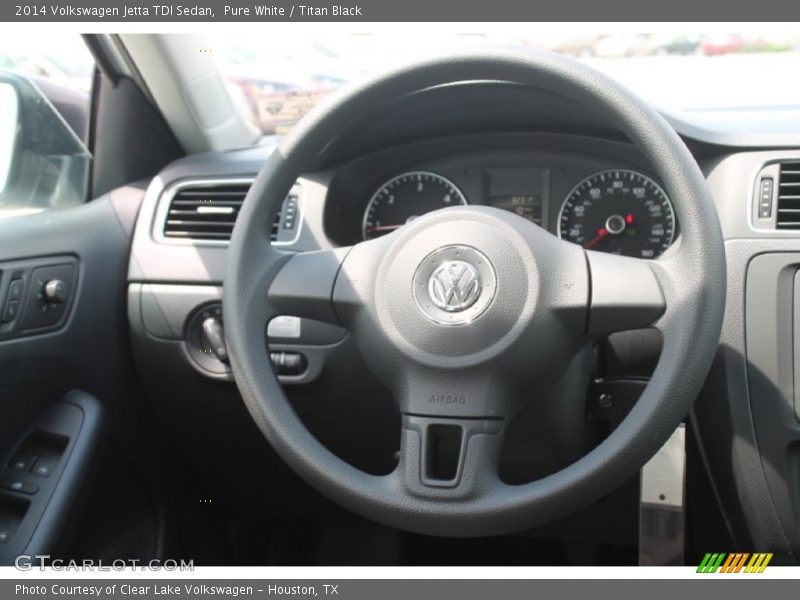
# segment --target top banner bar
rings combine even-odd
[[[758,2],[738,0],[573,0],[370,0],[338,3],[317,0],[309,5],[277,0],[262,2],[255,0],[163,0],[161,4],[146,0],[122,2],[111,0],[5,0],[0,5],[0,22],[82,22],[93,23],[152,22],[416,22],[501,22],[596,21],[647,22],[792,21],[800,20],[800,3],[795,0],[762,0]]]

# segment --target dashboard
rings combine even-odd
[[[589,249],[641,258],[657,258],[679,239],[679,230],[670,199],[642,154],[628,143],[610,138],[562,134],[513,132],[439,136],[338,157],[321,168],[301,175],[272,226],[271,242],[285,251],[300,252],[347,246],[390,233],[430,211],[465,204],[512,212],[556,235]],[[166,168],[150,185],[135,232],[129,274],[134,315],[150,338],[185,342],[183,349],[189,364],[204,377],[231,380],[230,366],[211,352],[214,327],[205,321],[220,320],[221,285],[225,278],[227,245],[240,208],[253,179],[273,149],[258,147],[218,155],[189,157]],[[289,351],[293,366],[280,375],[283,384],[307,384],[319,376],[345,331],[292,319],[291,315],[269,327],[268,336],[277,353]],[[306,346],[300,354],[296,346]]]
[[[488,89],[460,91],[459,102],[471,110],[452,111],[453,98],[422,102],[415,114],[392,112],[392,119],[375,116],[375,122],[301,176],[277,224],[277,245],[291,253],[354,245],[367,237],[386,234],[429,209],[461,203],[512,211],[552,232],[591,249],[654,258],[682,239],[669,198],[645,157],[618,134],[592,119],[588,111],[567,111],[563,103],[526,96],[516,103],[514,92],[487,99]],[[679,131],[705,173],[726,242],[728,299],[717,374],[695,409],[709,439],[708,461],[724,481],[723,498],[761,497],[769,484],[787,530],[796,531],[796,504],[783,470],[738,479],[729,462],[730,439],[740,438],[759,451],[737,459],[736,473],[760,473],[762,462],[785,464],[787,443],[792,445],[796,466],[798,397],[792,348],[794,313],[800,294],[798,232],[785,224],[796,208],[790,206],[800,154],[796,141],[783,147],[773,139],[757,143]],[[248,186],[276,146],[269,142],[254,148],[186,157],[164,168],[148,186],[134,230],[128,273],[128,314],[133,355],[155,411],[176,436],[188,436],[200,466],[217,459],[206,439],[220,435],[220,414],[242,408],[227,364],[215,357],[203,325],[219,315],[227,266],[226,239]],[[362,367],[360,352],[344,329],[289,317],[265,331],[276,372],[310,430],[357,465],[377,473],[395,452],[396,424],[387,392]],[[635,379],[649,374],[652,341],[645,331],[635,332],[600,349],[599,376]],[[190,225],[211,232],[204,238],[188,229],[184,238],[165,234],[174,203],[204,202],[207,195],[218,196],[220,207],[208,206]],[[229,428],[229,444],[238,447],[241,429]],[[480,115],[481,107],[496,107],[501,100],[503,109]],[[194,430],[186,426],[185,415],[195,415]],[[759,449],[754,432],[768,443]],[[771,210],[762,212],[765,193]],[[742,521],[733,502],[727,507]]]

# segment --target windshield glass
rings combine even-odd
[[[722,110],[800,106],[800,78],[791,74],[800,73],[800,32],[782,29],[756,33],[717,32],[709,33],[680,31],[649,33],[581,33],[566,27],[533,32],[505,27],[496,31],[444,32],[427,24],[413,26],[413,30],[375,31],[369,33],[323,32],[301,35],[299,30],[289,28],[280,35],[218,35],[212,41],[216,57],[235,102],[265,134],[283,134],[322,98],[344,84],[405,61],[455,47],[489,45],[542,48],[579,58],[608,74],[653,103],[674,110]]]

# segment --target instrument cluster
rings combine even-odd
[[[564,239],[589,249],[647,259],[658,258],[676,238],[677,225],[672,203],[659,181],[640,163],[635,160],[625,162],[581,153],[511,150],[482,153],[469,152],[409,165],[386,174],[379,179],[373,174],[373,165],[356,165],[347,169],[343,179],[348,182],[343,186],[334,179],[330,194],[343,196],[342,187],[348,187],[346,204],[338,218],[348,222],[342,226],[332,225],[333,238],[340,237],[342,243],[350,244],[388,234],[428,212],[456,205],[484,205],[506,210],[545,228]]]

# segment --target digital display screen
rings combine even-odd
[[[512,212],[538,225],[542,225],[544,218],[543,210],[546,205],[547,196],[549,185],[549,170],[540,168],[513,167],[509,168],[493,168],[488,170],[488,205]]]
[[[495,207],[512,212],[537,224],[542,224],[542,200],[541,196],[533,195],[514,195],[510,196],[490,196],[490,204]]]

